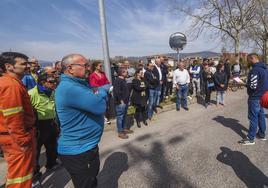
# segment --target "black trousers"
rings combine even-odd
[[[172,95],[173,83],[174,82],[167,82],[166,91],[166,96],[168,96]]]
[[[227,75],[227,85],[229,85],[230,77],[230,75]]]
[[[127,83],[127,95],[129,99],[132,91],[132,83]]]
[[[134,116],[137,122],[141,122],[141,121],[145,122],[147,118],[146,107],[146,106],[139,105],[135,105],[135,109],[136,108]]]
[[[51,168],[58,163],[56,163],[57,155],[57,136],[58,136],[56,124],[55,125],[54,120],[50,119],[52,120],[38,120],[36,125],[37,135],[37,147],[36,162],[35,173],[39,172],[40,168],[39,161],[40,154],[42,146],[44,145],[46,150],[46,160],[47,158],[46,168],[50,169]]]
[[[98,146],[96,146],[96,147],[83,153],[76,155],[59,155],[60,160],[61,160],[63,165],[66,169],[70,175],[73,182],[75,188],[89,188],[96,187],[97,185],[97,180],[96,178],[99,172],[100,161],[99,160],[99,155]]]
[[[211,95],[212,87],[205,87],[205,102],[208,103],[209,103],[211,99]]]
[[[164,99],[166,92],[166,83],[165,81],[162,85],[161,89],[160,102],[163,102],[164,100]]]

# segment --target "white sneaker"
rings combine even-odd
[[[254,145],[255,144],[254,140],[250,140],[249,138],[244,138],[246,139],[241,139],[243,140],[239,141],[239,144],[246,145]]]
[[[111,86],[108,92],[110,95],[113,91],[113,86]]]
[[[111,124],[111,120],[110,122],[106,117],[105,119],[105,124],[111,125],[109,124]]]

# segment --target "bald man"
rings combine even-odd
[[[58,117],[61,132],[58,141],[58,154],[64,166],[69,173],[75,187],[78,188],[82,188],[95,187],[97,184],[97,177],[99,170],[100,161],[99,160],[98,143],[99,143],[103,132],[104,120],[104,114],[106,110],[106,101],[107,93],[105,89],[99,88],[96,90],[92,90],[89,86],[86,80],[87,59],[83,56],[79,54],[71,54],[66,56],[62,60],[62,67],[63,73],[60,79],[60,83],[57,88],[55,94],[56,110]]]

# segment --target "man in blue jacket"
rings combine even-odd
[[[189,72],[190,73],[192,78],[193,94],[194,98],[197,95],[199,95],[201,90],[200,87],[201,70],[201,66],[199,65],[197,60],[194,60],[193,63],[193,65],[191,65]]]
[[[253,53],[248,55],[248,59],[252,64],[252,70],[249,72],[247,84],[247,91],[249,96],[248,101],[248,117],[250,124],[250,125],[248,133],[247,138],[244,139],[240,141],[241,144],[246,145],[253,145],[255,144],[254,140],[255,136],[261,140],[266,140],[265,134],[266,128],[265,116],[264,111],[260,104],[260,99],[264,93],[268,90],[268,72],[267,68],[265,64],[259,61],[259,58],[257,54]]]
[[[67,171],[68,171],[76,188],[85,188],[98,186],[96,177],[99,171],[99,167],[100,163],[99,159],[98,144],[102,136],[104,123],[104,114],[106,110],[106,101],[107,93],[104,89],[92,90],[85,79],[87,63],[86,58],[79,54],[66,55],[62,60],[62,65],[63,73],[60,79],[60,83],[56,90],[55,96],[56,110],[60,126],[60,136],[58,140],[58,151],[59,157]]]

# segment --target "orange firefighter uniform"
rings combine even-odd
[[[4,74],[0,79],[0,146],[3,151],[5,159],[8,165],[8,169],[6,183],[6,187],[11,188],[30,188],[32,185],[33,172],[35,164],[35,152],[36,148],[35,133],[34,127],[35,119],[34,113],[31,105],[30,98],[25,87],[21,81],[14,77],[8,74]]]

